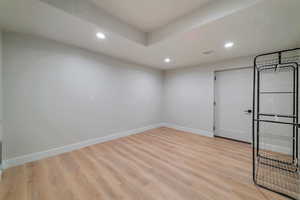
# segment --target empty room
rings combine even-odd
[[[0,0],[0,200],[291,200],[300,200],[299,134],[300,124],[299,118],[300,40],[300,0]]]

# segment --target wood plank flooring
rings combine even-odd
[[[287,199],[276,194],[255,186],[252,182],[251,171],[251,145],[218,138],[210,138],[167,128],[158,128],[139,134],[91,146],[79,150],[5,170],[3,180],[0,184],[0,200],[224,200],[262,200],[266,199],[273,200],[282,200]]]

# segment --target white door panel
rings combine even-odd
[[[251,130],[252,118],[252,114],[244,111],[252,109],[252,88],[253,80],[252,69],[248,68],[240,69],[216,72],[215,91],[215,99],[216,103],[215,110],[215,135],[247,142],[251,142],[252,135]]]

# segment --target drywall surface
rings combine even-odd
[[[2,32],[0,29],[0,180],[1,178],[1,169],[3,153],[2,145],[3,133],[3,117],[2,100],[3,96],[2,95],[2,65],[3,61],[2,56]]]
[[[3,61],[2,56],[2,32],[0,28],[0,140],[1,142],[3,137],[2,134],[3,136],[2,127],[2,118],[3,120],[2,115],[3,117],[2,112],[2,65]]]
[[[199,66],[183,68],[165,71],[164,78],[164,114],[163,118],[165,123],[169,124],[173,124],[181,127],[185,127],[190,129],[199,130],[196,132],[202,132],[208,133],[213,137],[213,116],[214,108],[213,110],[214,94],[214,71],[218,70],[234,68],[248,67],[252,65],[252,57],[246,57],[233,60]]]
[[[44,39],[15,33],[5,32],[3,36],[3,48],[4,100],[4,129],[5,133],[4,140],[7,151],[5,159],[9,159],[28,154],[47,150],[95,138],[103,137],[116,133],[156,124],[161,122],[162,100],[161,102],[163,76],[161,71],[132,64],[125,63],[109,57]]]

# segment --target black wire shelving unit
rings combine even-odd
[[[299,76],[300,54],[300,48],[278,51],[256,56],[254,60],[253,96],[253,120],[252,124],[253,140],[252,146],[253,150],[253,180],[255,184],[259,186],[295,200],[300,200],[300,183],[299,160],[299,143],[298,132],[300,127],[299,122]],[[262,89],[262,83],[269,80],[263,80],[266,74],[276,73],[280,74],[281,72],[290,73],[288,77],[292,77],[290,87],[287,91],[277,90],[267,91]],[[278,99],[284,95],[290,99],[289,101],[285,100],[281,102],[288,108],[286,113],[278,113],[266,112],[265,107],[272,107],[269,101],[262,103],[262,99],[267,95],[272,95],[272,98]],[[272,145],[268,145],[268,143],[277,140],[285,143],[288,148],[289,152],[283,152],[274,149]],[[281,134],[274,134],[272,133],[282,129],[270,128],[269,131],[266,127],[272,126],[285,126],[283,130],[288,130]]]

